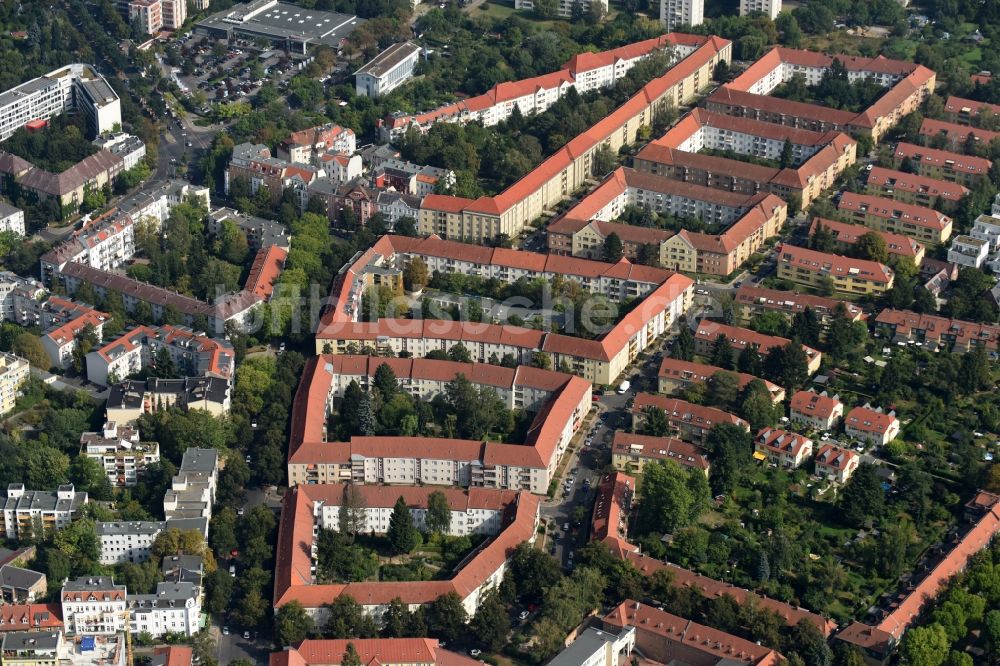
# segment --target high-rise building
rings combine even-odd
[[[674,31],[683,26],[696,26],[702,24],[704,19],[704,0],[660,0],[660,19],[668,31]]]
[[[756,12],[763,13],[773,20],[777,17],[781,10],[782,6],[781,0],[740,0],[740,14],[741,16]]]

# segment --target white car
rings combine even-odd
[[[523,621],[524,620],[526,620],[529,616],[530,615],[529,611],[525,610],[526,611],[522,611],[519,615],[519,619]]]
[[[481,650],[474,648],[469,651],[470,656],[477,657],[481,655]]]

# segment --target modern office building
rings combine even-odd
[[[421,47],[409,41],[393,44],[355,72],[356,82],[357,95],[375,98],[386,95],[412,77],[422,51]]]

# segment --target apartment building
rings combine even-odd
[[[981,215],[976,219],[972,228],[968,233],[968,235],[987,242],[989,254],[994,254],[1000,250],[1000,217],[997,217],[996,212],[997,204],[994,202],[994,215]]]
[[[192,637],[201,629],[201,600],[202,592],[201,587],[190,582],[158,582],[154,592],[150,594],[133,594],[125,597],[129,615],[130,631],[136,634],[147,633],[156,638],[161,638],[168,634]]]
[[[212,449],[192,448],[185,449],[177,475],[171,479],[171,488],[165,492],[163,502],[164,514],[167,521],[179,519],[210,519],[212,514],[212,505],[215,499],[218,482],[219,462],[218,450]]]
[[[900,141],[896,146],[894,154],[894,164],[898,167],[905,161],[909,162],[919,175],[957,183],[970,188],[974,187],[984,178],[988,178],[991,164],[988,159],[920,146]]]
[[[484,363],[511,354],[526,365],[533,352],[544,352],[551,357],[554,368],[566,362],[573,373],[599,384],[612,384],[639,352],[663,334],[689,306],[694,281],[669,271],[622,262],[614,264],[496,248],[472,248],[467,244],[435,238],[417,239],[386,235],[345,270],[335,283],[330,299],[336,305],[325,312],[316,333],[316,353],[348,353],[365,348],[422,358],[435,348],[446,351],[460,343],[472,353],[474,360]],[[579,283],[587,292],[601,294],[616,303],[640,296],[647,305],[631,310],[598,339],[586,339],[511,326],[440,320],[381,318],[375,322],[360,322],[363,292],[376,285],[402,286],[402,269],[416,257],[420,257],[430,272],[457,272],[511,283],[521,278],[551,280],[557,277]]]
[[[115,584],[111,577],[97,576],[99,577],[81,577],[64,582],[60,595],[62,614],[65,629],[68,634],[94,634],[101,635],[121,633],[125,631],[128,620],[126,593],[126,586],[122,584]]]
[[[853,321],[861,321],[864,315],[860,307],[852,303],[837,299],[764,288],[747,284],[738,288],[735,295],[735,303],[739,309],[739,319],[744,323],[748,323],[754,315],[770,312],[778,312],[790,320],[797,314],[804,313],[807,309],[812,311],[824,326],[828,325],[840,305],[844,306],[846,316]]]
[[[813,454],[813,444],[812,440],[796,433],[781,429],[767,427],[758,432],[754,439],[755,457],[783,469],[795,469],[799,467]]]
[[[990,241],[968,235],[958,235],[953,238],[947,254],[947,261],[960,266],[976,268],[980,268],[986,263],[989,256],[990,246]]]
[[[615,633],[601,630],[594,627],[586,627],[571,643],[548,662],[548,666],[615,666],[627,660],[633,649],[635,640],[635,630],[632,626],[624,628]]]
[[[4,506],[4,533],[7,539],[16,540],[41,539],[69,525],[88,500],[87,492],[76,492],[73,484],[60,485],[55,492],[26,490],[23,483],[14,483],[9,485],[3,498]]]
[[[356,136],[353,130],[331,123],[314,127],[292,133],[278,144],[276,154],[278,159],[301,164],[310,164],[327,154],[353,155],[357,151]]]
[[[400,219],[405,217],[414,220],[418,219],[420,210],[421,198],[413,195],[389,191],[378,191],[376,198],[376,207],[391,230]]]
[[[525,116],[544,112],[571,88],[581,94],[614,85],[638,62],[653,53],[668,52],[674,61],[688,56],[706,41],[704,37],[675,33],[670,33],[599,53],[583,52],[572,57],[560,70],[517,81],[499,83],[483,94],[443,106],[429,112],[414,114],[394,113],[379,122],[380,138],[386,142],[399,139],[411,125],[423,132],[437,122],[480,122],[485,126],[492,126],[507,119],[515,107]]]
[[[386,95],[412,77],[414,73],[422,52],[421,46],[409,41],[393,44],[383,51],[361,68],[355,72],[356,84],[356,91],[358,95],[376,98]]]
[[[831,56],[809,51],[777,47],[766,53],[731,82],[721,87],[709,100],[706,109],[798,127],[831,129],[869,136],[876,143],[906,115],[919,109],[923,101],[933,92],[936,82],[935,72],[911,62],[888,59],[882,56],[872,58],[837,55]],[[843,66],[850,81],[871,80],[889,89],[868,108],[857,114],[830,109],[818,105],[784,100],[768,96],[776,87],[798,76],[808,85],[816,85],[836,60]]]
[[[943,121],[925,117],[920,127],[919,134],[932,142],[939,140],[944,142],[945,147],[964,152],[971,152],[968,148],[969,146],[986,147],[995,139],[1000,138],[1000,132],[992,131],[976,127]]]
[[[829,287],[841,293],[880,295],[891,289],[894,281],[894,271],[884,264],[840,255],[821,252],[784,243],[776,246],[777,266],[777,274],[779,278],[822,290]]]
[[[763,14],[767,16],[772,20],[776,19],[781,10],[782,4],[781,0],[741,0],[740,5],[740,15],[743,16],[751,14]]]
[[[24,236],[26,232],[23,210],[9,204],[0,200],[0,232],[8,232],[13,233],[19,236]]]
[[[5,415],[13,410],[20,393],[20,389],[29,377],[29,363],[24,359],[9,353],[1,353],[0,358],[0,415]]]
[[[229,193],[234,181],[241,180],[246,183],[251,194],[255,195],[261,188],[265,188],[274,204],[280,202],[286,190],[291,190],[295,195],[297,204],[300,210],[304,209],[308,202],[310,187],[325,179],[327,175],[321,164],[305,164],[289,162],[272,156],[269,148],[262,144],[245,143],[237,145],[234,149],[224,177],[225,193]]]
[[[28,632],[63,631],[63,626],[59,604],[53,603],[40,604],[36,603],[28,604],[12,604],[6,603],[0,606],[0,634],[17,631]]]
[[[363,499],[364,523],[360,531],[364,533],[387,534],[394,505],[400,496],[405,501],[415,526],[427,532],[426,521],[428,497],[433,491],[443,493],[449,505],[451,518],[446,534],[453,536],[470,536],[475,535],[494,536],[502,530],[506,508],[516,501],[516,491],[479,488],[458,489],[454,488],[436,489],[425,487],[394,487],[339,483],[310,486],[307,492],[314,503],[317,526],[321,529],[339,530],[339,518],[347,491]]]
[[[693,100],[698,92],[708,87],[715,67],[719,62],[731,60],[731,43],[715,36],[704,39],[700,45],[663,75],[651,81],[620,107],[544,161],[527,175],[498,195],[474,200],[454,197],[426,197],[422,206],[419,231],[426,234],[441,234],[440,225],[446,223],[453,228],[446,236],[480,243],[502,234],[514,238],[532,221],[584,184],[593,175],[592,160],[597,151],[605,148],[615,151],[624,145],[634,142],[640,127],[647,127],[658,110],[672,106],[676,108]]]
[[[737,426],[748,431],[750,426],[741,418],[717,408],[694,404],[680,399],[645,393],[638,393],[635,398],[631,411],[633,429],[638,429],[645,420],[647,409],[653,408],[663,410],[671,428],[676,431],[677,437],[684,441],[704,445],[712,429],[721,422]]]
[[[202,534],[207,536],[209,521],[205,518],[177,518],[167,521],[99,522],[94,526],[100,545],[100,564],[105,565],[114,565],[128,562],[139,563],[147,561],[151,555],[152,546],[158,536],[167,529],[176,529],[182,531],[196,530]]]
[[[746,373],[730,371],[716,366],[664,357],[658,372],[658,389],[660,393],[678,393],[697,383],[708,383],[717,373],[722,372],[735,376],[741,391],[752,381],[761,381],[767,389],[771,397],[772,402],[776,404],[782,402],[785,397],[785,389],[767,380]]]
[[[844,408],[838,396],[831,397],[824,391],[820,393],[802,390],[795,393],[790,402],[790,420],[795,423],[799,423],[811,429],[819,431],[830,431],[843,419]]]
[[[951,218],[933,209],[894,201],[890,199],[844,191],[839,198],[838,209],[854,223],[863,224],[875,230],[907,235],[925,244],[938,244],[946,242],[951,237],[953,225]]]
[[[622,168],[615,171],[597,188],[546,230],[550,253],[583,257],[601,256],[606,238],[613,232],[622,239],[624,255],[633,261],[654,256],[660,266],[679,271],[727,275],[737,268],[783,227],[787,214],[787,204],[774,195],[736,193]],[[723,227],[722,233],[706,233],[683,230],[676,233],[609,222],[621,216],[627,206],[638,206],[657,213],[675,215],[682,218],[699,217]]]
[[[74,351],[82,334],[86,331],[91,331],[99,343],[103,339],[103,326],[110,319],[110,315],[63,298],[53,296],[37,304],[27,307],[19,314],[21,318],[30,320],[34,318],[49,325],[43,327],[44,333],[41,339],[42,345],[49,357],[52,366],[62,369],[68,368],[72,363]]]
[[[580,377],[524,366],[512,369],[495,365],[458,363],[417,358],[399,359],[326,354],[308,362],[296,397],[288,466],[289,485],[354,481],[360,483],[417,484],[526,490],[545,494],[558,462],[591,407],[591,385]],[[417,437],[352,437],[350,442],[332,444],[326,441],[325,414],[353,380],[363,387],[369,386],[378,367],[384,364],[394,371],[402,389],[427,401],[442,393],[448,383],[461,373],[475,385],[494,390],[510,409],[520,409],[537,414],[526,443],[514,444]]]
[[[700,320],[694,332],[695,348],[697,354],[707,357],[711,354],[711,350],[717,338],[721,335],[727,339],[733,349],[734,361],[746,346],[756,346],[761,356],[766,356],[772,348],[787,346],[791,340],[781,337],[761,334],[749,329],[734,326],[730,326],[707,320]],[[818,372],[822,357],[821,353],[810,347],[802,345],[807,358],[808,370],[810,374]]]
[[[100,150],[86,157],[61,173],[55,173],[42,169],[19,157],[0,151],[0,172],[5,178],[5,186],[10,182],[15,183],[19,191],[40,201],[54,201],[59,207],[60,220],[78,209],[87,190],[92,189],[100,190],[106,186],[110,187],[115,178],[124,170],[124,159],[106,150]]]
[[[672,461],[686,469],[693,469],[708,474],[709,470],[709,462],[697,445],[671,437],[657,437],[616,431],[612,443],[612,463],[617,470],[637,474],[641,474],[646,465],[660,461]]]
[[[187,328],[168,325],[156,326],[139,326],[123,333],[119,337],[88,353],[86,357],[87,376],[88,380],[102,386],[112,385],[155,364],[162,353],[168,355],[179,376],[206,376],[231,379],[233,375],[235,354],[231,345],[223,338],[211,338]]]
[[[868,173],[866,184],[866,193],[893,199],[905,203],[928,207],[941,207],[953,211],[961,199],[969,193],[968,189],[958,183],[940,180],[875,166]]]
[[[667,31],[673,31],[686,26],[694,26],[701,25],[704,21],[704,0],[660,0],[660,22]]]
[[[245,290],[266,301],[270,300],[273,294],[275,286],[283,271],[288,255],[288,250],[276,245],[272,245],[258,250],[245,283]],[[230,370],[226,376],[232,375]]]
[[[814,475],[821,479],[825,479],[840,485],[845,484],[857,469],[860,463],[859,457],[854,451],[827,442],[821,446],[816,455]]]
[[[675,615],[628,598],[605,616],[602,621],[603,630],[615,632],[628,628],[635,630],[635,649],[647,659],[659,664],[741,664],[747,666],[777,666],[786,660],[781,654],[770,648],[679,616]]]
[[[123,169],[127,171],[135,167],[146,155],[145,145],[139,137],[122,132],[104,133],[92,142],[96,146],[122,158],[123,162]]]
[[[569,19],[575,16],[576,12],[580,12],[585,16],[592,15],[593,12],[598,12],[601,17],[606,16],[608,12],[608,4],[607,0],[558,0],[556,7],[556,15],[561,18]],[[529,11],[534,11],[534,0],[515,0],[514,6],[516,10]]]
[[[888,254],[910,259],[916,266],[920,266],[927,250],[921,243],[906,235],[882,231],[877,231],[859,224],[852,224],[818,217],[813,219],[809,232],[810,237],[814,235],[820,226],[830,232],[838,250],[842,251],[851,247],[864,235],[868,233],[875,233],[885,241]]]
[[[113,129],[115,125],[121,123],[120,100],[104,79],[90,65],[75,63],[60,68],[19,85],[0,94],[0,141],[6,140],[17,130],[32,120],[49,118],[70,111],[82,111],[88,119],[88,127],[94,136]]]
[[[56,666],[61,663],[60,657],[65,648],[61,631],[31,632],[11,631],[3,634],[0,650],[2,654],[3,664],[13,666]]]
[[[1000,326],[959,320],[933,315],[886,308],[875,317],[875,329],[879,335],[893,342],[917,343],[932,348],[941,348],[957,353],[965,353],[980,345],[991,351],[997,351],[1000,338]]]
[[[69,262],[59,271],[58,278],[68,293],[73,293],[83,284],[90,284],[99,298],[104,298],[111,292],[120,294],[128,312],[133,312],[140,301],[150,304],[154,320],[163,321],[166,308],[172,307],[181,313],[184,325],[198,330],[223,334],[227,323],[232,322],[238,329],[245,329],[253,320],[253,314],[263,301],[256,295],[245,290],[220,296],[210,303],[166,289],[132,279],[119,274],[101,270],[81,263]]]
[[[461,598],[463,606],[470,616],[474,614],[487,590],[499,585],[508,567],[508,560],[517,545],[534,541],[539,523],[539,498],[527,492],[514,493],[506,505],[500,531],[463,562],[448,580],[400,582],[370,582],[316,585],[312,583],[317,523],[322,517],[311,494],[316,486],[302,485],[291,489],[285,496],[276,548],[274,606],[280,608],[293,601],[298,601],[317,622],[325,622],[327,615],[326,605],[342,594],[353,598],[361,605],[363,613],[379,618],[395,597],[411,608],[430,603],[443,594],[454,592]]]
[[[99,463],[104,470],[111,484],[118,487],[131,487],[137,484],[149,465],[160,462],[158,442],[142,441],[138,429],[127,425],[120,426],[112,420],[104,424],[101,431],[85,432],[80,436],[81,455],[92,459]]]
[[[163,0],[129,0],[127,4],[127,12],[126,16],[130,25],[138,26],[139,30],[146,35],[153,35],[159,32],[163,27]]]
[[[1000,105],[960,98],[956,96],[949,96],[945,103],[945,112],[949,120],[960,125],[970,126],[980,124],[980,120],[985,116],[994,116],[1000,114]]]
[[[845,433],[850,437],[877,446],[883,446],[896,438],[900,431],[900,423],[893,412],[884,413],[881,408],[874,409],[867,405],[854,407],[847,415],[844,421]]]
[[[222,416],[229,413],[231,402],[231,385],[228,380],[215,377],[189,377],[181,379],[167,379],[151,378],[147,380],[125,380],[112,386],[106,404],[106,420],[122,424],[132,423],[142,415],[175,406],[188,410],[201,409],[215,416]]]

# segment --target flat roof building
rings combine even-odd
[[[237,4],[229,9],[212,15],[194,24],[194,32],[218,39],[229,40],[241,38],[253,41],[266,40],[274,47],[305,55],[310,47],[324,45],[339,49],[347,38],[363,20],[351,15],[306,8],[273,0],[254,0],[253,2]]]
[[[387,94],[412,77],[421,53],[421,47],[409,41],[393,44],[355,72],[356,82],[356,90],[358,95],[376,98]]]

